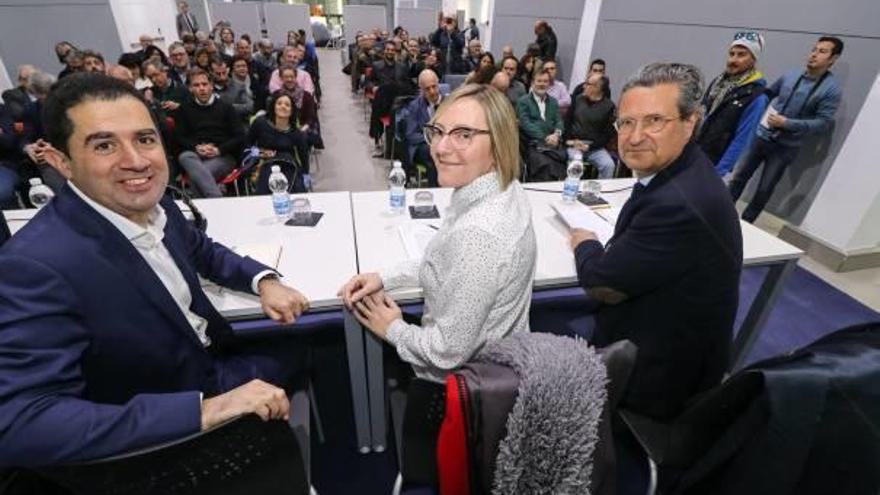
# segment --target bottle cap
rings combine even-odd
[[[29,180],[29,184],[32,186],[42,185],[42,180],[39,178],[32,178],[30,179]]]
[[[273,165],[271,168],[271,172],[274,173],[280,172],[280,166],[278,165]]]
[[[394,161],[393,162],[393,168],[402,168],[402,163],[400,162],[402,161],[396,160]]]

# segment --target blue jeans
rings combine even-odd
[[[734,172],[729,187],[730,192],[734,201],[738,200],[750,179],[763,163],[764,167],[757,188],[749,204],[742,214],[742,219],[750,223],[754,222],[769,201],[776,186],[788,165],[793,161],[797,154],[799,148],[785,146],[756,137],[747,152]]]
[[[613,159],[608,152],[603,147],[592,151],[588,151],[586,159],[596,167],[598,171],[598,179],[609,179],[613,177],[616,165]]]
[[[0,209],[12,209],[19,207],[15,193],[16,188],[20,181],[20,178],[17,172],[4,164],[0,163]]]

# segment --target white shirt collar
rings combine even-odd
[[[115,227],[133,244],[137,247],[150,248],[161,242],[164,236],[164,229],[167,219],[164,209],[157,204],[149,216],[147,229],[93,200],[75,186],[72,182],[68,181],[68,186],[85,202]]]
[[[649,184],[657,174],[658,173],[654,173],[649,175],[638,178],[638,182],[644,186],[648,186]]]

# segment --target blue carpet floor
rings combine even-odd
[[[341,322],[335,319],[323,322],[323,327],[309,337],[314,353],[314,384],[326,435],[325,444],[318,444],[313,434],[313,484],[321,495],[350,494],[390,494],[397,471],[394,448],[380,454],[360,455],[356,448]],[[796,268],[788,279],[748,360],[752,362],[791,351],[835,330],[858,323],[880,320],[880,315],[801,268]],[[532,313],[533,329],[558,332],[576,332],[588,324],[588,317],[583,316],[584,297],[578,288],[536,294]],[[766,269],[744,269],[741,282],[741,302],[736,324],[738,328],[764,277]]]

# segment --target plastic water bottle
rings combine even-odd
[[[29,200],[36,208],[40,208],[49,202],[54,197],[54,193],[47,185],[43,184],[41,178],[31,178],[29,182],[31,186],[29,192]]]
[[[269,177],[268,184],[269,188],[272,192],[272,203],[274,212],[278,220],[283,222],[290,218],[291,210],[291,200],[288,191],[288,181],[286,177],[281,171],[278,165],[271,166],[271,173]]]
[[[569,152],[569,162],[567,170],[567,177],[564,182],[562,196],[563,201],[569,203],[576,201],[580,190],[580,184],[584,169],[582,158],[582,154],[579,150],[571,149]]]
[[[406,204],[406,195],[405,191],[406,175],[403,169],[400,161],[394,161],[392,169],[389,175],[389,203],[391,212],[395,214],[403,214]]]

